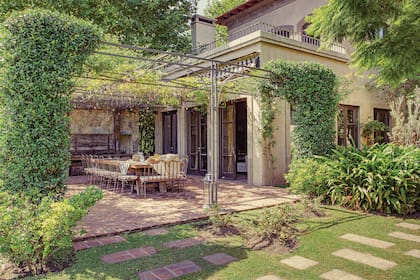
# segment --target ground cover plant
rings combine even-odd
[[[420,210],[420,149],[413,146],[399,146],[392,144],[367,146],[359,150],[355,147],[338,148],[331,157],[321,157],[293,162],[287,178],[293,191],[314,196],[322,196],[326,202],[339,205],[353,209],[368,211],[377,211],[387,213],[394,213],[406,215]]]
[[[129,241],[76,252],[76,264],[58,273],[50,273],[32,279],[72,279],[76,280],[121,279],[137,279],[137,272],[156,268],[186,260],[191,260],[202,268],[200,271],[178,279],[229,279],[242,280],[255,279],[263,275],[273,274],[285,279],[318,279],[322,273],[334,269],[341,269],[369,280],[378,279],[415,279],[418,275],[418,259],[403,254],[409,250],[415,248],[420,249],[419,244],[389,237],[387,233],[396,230],[413,234],[413,231],[395,226],[404,220],[398,218],[372,215],[350,211],[335,207],[320,207],[327,213],[325,217],[313,217],[304,219],[298,223],[297,227],[306,233],[298,237],[299,247],[295,251],[281,255],[273,254],[267,251],[252,250],[244,246],[244,239],[236,235],[226,236],[215,236],[202,244],[187,248],[174,250],[163,246],[164,242],[197,236],[201,236],[202,232],[195,224],[186,224],[168,228],[169,233],[157,236],[149,236],[143,233],[136,233],[123,235]],[[331,255],[334,251],[343,248],[350,248],[393,261],[399,264],[395,268],[385,271],[348,261]],[[141,259],[135,259],[112,265],[107,265],[101,260],[102,255],[145,246],[154,246],[160,253]],[[354,233],[395,243],[393,247],[386,249],[380,249],[351,242],[339,237],[346,233]],[[280,263],[283,259],[298,255],[318,261],[318,265],[305,270],[297,270]],[[240,259],[226,266],[216,266],[208,263],[201,257],[220,252],[225,253]],[[254,219],[261,215],[261,210],[255,210],[233,215],[233,219]],[[405,222],[420,224],[418,220],[409,219]]]

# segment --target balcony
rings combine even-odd
[[[315,50],[319,49],[321,45],[321,40],[307,35],[303,32],[293,32],[293,28],[288,26],[276,26],[262,22],[260,22],[248,26],[240,30],[233,33],[229,34],[228,38],[221,39],[199,46],[197,49],[193,50],[193,54],[198,55],[206,53],[235,40],[242,38],[257,31],[261,31],[273,34],[277,37],[287,39],[289,44],[294,44],[298,43]],[[334,43],[328,48],[324,50],[344,55],[346,54],[346,50],[344,46],[338,43]]]

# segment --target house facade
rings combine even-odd
[[[238,62],[259,68],[272,60],[281,60],[301,62],[318,62],[330,68],[340,77],[344,77],[349,83],[348,89],[349,93],[340,103],[340,111],[337,117],[337,145],[348,145],[352,139],[356,145],[361,145],[361,125],[375,119],[389,123],[389,111],[386,103],[379,93],[366,87],[369,78],[356,75],[356,70],[349,67],[350,47],[342,44],[333,45],[330,49],[319,49],[320,41],[307,35],[304,31],[308,25],[304,18],[316,8],[324,4],[324,0],[249,0],[244,4],[220,16],[215,20],[197,16],[194,20],[194,31],[199,33],[200,42],[196,42],[198,56],[223,61]],[[237,95],[219,109],[220,127],[218,149],[218,178],[246,179],[249,184],[258,185],[275,185],[285,183],[284,176],[291,161],[291,145],[290,134],[293,127],[292,110],[286,101],[280,101],[279,111],[274,122],[276,147],[272,150],[275,160],[273,166],[261,143],[261,112],[257,97],[250,95]],[[180,108],[171,108],[158,112],[156,120],[155,144],[157,153],[175,153],[189,157],[189,174],[206,174],[208,161],[207,154],[209,121],[200,108],[185,104]],[[214,42],[214,30],[215,22],[228,27],[228,40],[224,42]],[[177,76],[187,75],[179,69]],[[208,36],[207,44],[202,40]]]

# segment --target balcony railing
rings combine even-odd
[[[319,48],[321,44],[320,39],[312,37],[307,35],[303,32],[293,32],[292,27],[286,26],[276,26],[262,22],[259,22],[246,27],[236,32],[229,34],[228,38],[220,39],[198,47],[193,52],[196,54],[201,54],[212,50],[218,47],[226,44],[231,41],[241,38],[257,31],[262,31],[270,33],[283,38],[286,38],[303,43],[303,44],[317,48]],[[346,53],[345,49],[343,45],[338,43],[334,43],[327,50],[338,53],[342,54]]]

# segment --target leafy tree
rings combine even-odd
[[[188,26],[190,11],[193,8],[189,0],[108,0],[104,1],[96,0],[11,0],[0,0],[0,20],[4,20],[10,12],[24,9],[37,7],[61,12],[69,14],[81,19],[88,20],[101,27],[107,33],[118,36],[120,42],[139,45],[158,49],[184,51],[190,48],[189,24]]]
[[[246,0],[213,0],[215,1],[210,1],[204,11],[205,15],[212,18],[215,18],[225,13],[246,2]],[[217,40],[226,40],[228,36],[227,29],[225,26],[218,25],[216,28],[216,36]]]
[[[351,43],[355,50],[352,56],[352,64],[363,70],[372,70],[377,73],[376,81],[380,85],[391,85],[394,89],[409,80],[419,81],[420,57],[420,0],[379,0],[359,1],[337,0],[328,0],[327,4],[315,10],[313,15],[307,19],[312,23],[308,31],[316,36],[322,36],[326,45],[340,39],[345,38]]]

